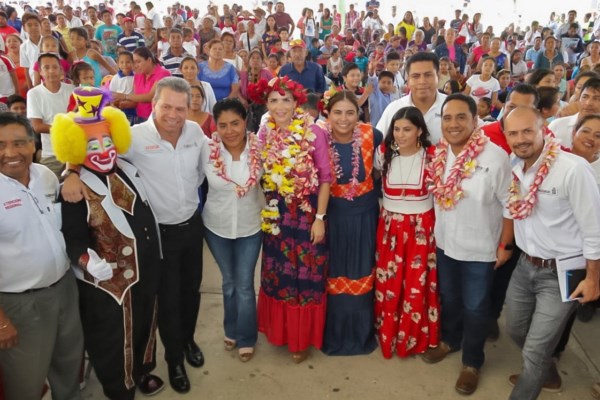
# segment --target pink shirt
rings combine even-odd
[[[163,78],[171,76],[170,72],[165,69],[160,65],[156,65],[154,70],[147,78],[145,74],[134,74],[134,94],[145,94],[150,93],[154,85]],[[152,112],[152,107],[151,102],[141,102],[137,104],[136,111],[138,117],[141,118],[148,119]]]
[[[456,53],[455,48],[454,46],[447,46],[449,54],[449,59],[453,61],[455,61],[456,57]]]

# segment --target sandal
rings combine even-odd
[[[244,348],[240,348],[238,352],[238,356],[241,362],[246,362],[250,361],[253,357],[254,353],[254,348],[250,347],[242,347]]]
[[[226,351],[232,351],[236,346],[236,341],[228,338],[225,338],[224,341],[224,346]]]
[[[308,350],[302,350],[304,351],[295,352],[291,353],[292,359],[294,363],[299,364],[306,360],[308,356]]]

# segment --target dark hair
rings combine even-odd
[[[21,22],[23,26],[26,25],[29,20],[33,19],[37,21],[41,24],[41,21],[38,15],[34,13],[30,12],[27,12],[23,14],[21,18]]]
[[[307,95],[307,99],[306,103],[303,104],[303,109],[308,111],[309,110],[318,110],[318,103],[320,99],[320,95],[315,93],[308,93]]]
[[[523,83],[522,83],[513,87],[507,98],[507,100],[509,100],[512,93],[518,93],[524,95],[533,95],[534,97],[534,107],[537,107],[537,105],[539,101],[539,94],[535,86],[529,84]]]
[[[537,103],[537,108],[540,112],[544,109],[550,109],[554,105],[555,105],[558,100],[559,96],[559,92],[557,88],[547,87],[541,87],[537,89],[539,100]]]
[[[180,34],[178,35],[183,36],[183,34],[181,30],[177,28],[173,28],[169,31],[168,35],[171,36],[173,34]]]
[[[7,106],[10,110],[10,108],[13,104],[20,103],[25,103],[26,105],[26,99],[23,97],[19,95],[15,94],[8,96],[6,103]]]
[[[384,162],[382,168],[382,176],[386,179],[392,159],[398,155],[392,148],[392,144],[394,141],[394,126],[396,121],[403,119],[409,120],[411,124],[422,130],[421,135],[417,138],[418,142],[422,147],[426,148],[431,146],[430,135],[427,125],[424,119],[423,115],[419,109],[413,106],[408,106],[400,109],[393,115],[386,135],[384,139],[384,146],[385,150],[384,155]]]
[[[387,54],[386,59],[386,63],[390,61],[397,60],[401,60],[400,54],[398,52],[394,51],[391,51]]]
[[[580,79],[585,77],[592,78],[597,78],[599,77],[598,73],[597,73],[593,71],[585,71],[578,73],[574,79],[574,83],[575,85],[578,83]]]
[[[202,85],[200,84],[194,84],[189,87],[192,89],[198,89],[200,92],[203,98],[203,101],[206,101],[206,97],[204,89]]]
[[[426,62],[428,61],[433,63],[436,73],[440,72],[439,71],[439,59],[435,53],[425,52],[418,52],[413,55],[407,60],[405,69],[407,74],[410,73],[410,69],[412,64],[416,62]]]
[[[81,83],[79,77],[82,72],[92,70],[90,71],[94,71],[91,65],[83,61],[79,61],[74,63],[71,67],[70,71],[70,75],[72,79],[75,86],[79,86]]]
[[[42,62],[41,61],[45,58],[52,58],[56,59],[60,66],[60,58],[58,54],[54,53],[50,53],[46,52],[48,53],[41,53],[38,58],[38,65],[41,67]]]
[[[239,99],[235,98],[226,98],[216,102],[213,108],[213,116],[216,123],[218,123],[218,121],[223,112],[230,111],[238,114],[245,122],[247,115],[246,109]]]
[[[477,116],[477,105],[474,99],[470,96],[465,95],[461,93],[454,93],[447,96],[442,105],[442,117],[444,114],[444,109],[447,103],[454,100],[460,101],[467,104],[470,112],[473,117]]]
[[[344,66],[342,72],[342,76],[346,77],[348,73],[352,70],[356,69],[360,70],[360,69],[357,64],[353,63],[349,63]]]
[[[24,127],[26,131],[28,139],[34,140],[36,136],[35,132],[29,120],[24,116],[11,112],[0,112],[0,127],[4,127],[8,125],[16,124]]]
[[[360,107],[357,100],[356,96],[352,91],[348,90],[341,90],[334,94],[329,100],[326,107],[326,111],[330,112],[334,105],[342,101],[346,100],[351,102],[355,107],[358,114]]]
[[[577,121],[573,131],[574,133],[578,131],[586,122],[593,119],[597,119],[600,120],[600,114],[589,114],[587,115],[586,115]]]
[[[117,58],[117,61],[119,57],[123,56],[123,55],[128,57],[132,62],[133,60],[133,53],[129,51],[125,50],[121,50],[123,51],[119,51]]]
[[[537,68],[532,71],[527,80],[526,83],[532,85],[537,86],[541,80],[545,77],[549,75],[554,75],[553,71],[550,70],[545,68]]]
[[[488,108],[488,110],[491,110],[492,105],[492,101],[491,98],[485,97],[481,97],[478,102],[482,102],[486,104]]]
[[[389,71],[385,70],[383,71],[381,71],[378,78],[380,80],[383,78],[390,78],[392,81],[393,82],[395,81],[395,77],[393,73]]]
[[[155,57],[151,51],[146,47],[139,47],[134,50],[133,54],[138,56],[146,60],[151,59],[154,65],[158,63]]]
[[[600,78],[596,77],[588,79],[585,83],[584,83],[582,87],[580,96],[588,88],[596,91],[600,91]]]
[[[461,92],[461,88],[460,83],[456,80],[448,80],[444,85],[448,84],[450,85],[451,93],[457,93]]]
[[[197,65],[197,62],[194,56],[189,55],[184,57],[183,57],[180,63],[180,69],[184,62],[188,62],[191,61],[195,64]]]
[[[75,27],[69,29],[69,34],[74,33],[83,38],[87,41],[89,40],[89,36],[87,31],[85,28],[81,27]]]

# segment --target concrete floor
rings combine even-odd
[[[460,399],[465,398],[455,392],[454,385],[461,367],[460,354],[453,354],[437,365],[428,365],[417,357],[385,360],[378,349],[368,356],[329,357],[314,349],[306,361],[298,365],[293,363],[286,349],[269,345],[264,336],[260,334],[254,358],[245,364],[238,360],[236,351],[228,352],[223,349],[222,314],[222,302],[220,290],[220,274],[210,253],[205,246],[205,262],[201,309],[195,338],[205,354],[206,365],[198,370],[185,365],[192,384],[191,392],[183,396],[170,389],[162,347],[159,340],[157,374],[165,380],[166,388],[153,398],[157,400],[178,399],[208,399],[212,400],[253,399],[267,400],[296,399],[398,399],[407,400],[438,399]],[[600,347],[598,343],[600,315],[588,324],[577,323],[568,348],[558,366],[563,380],[563,392],[558,394],[542,393],[540,400],[591,400],[590,387],[593,381],[600,380]],[[520,352],[503,332],[501,324],[501,338],[496,342],[486,346],[486,363],[482,371],[479,388],[471,399],[507,399],[511,389],[507,376],[519,372],[521,361]],[[85,399],[105,399],[93,373],[82,393]]]

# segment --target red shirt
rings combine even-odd
[[[512,152],[506,140],[502,126],[501,121],[497,121],[483,126],[481,129],[492,142],[506,151],[509,156]],[[545,136],[555,137],[554,133],[545,126],[543,127],[544,135]],[[571,151],[562,146],[561,145],[561,149],[566,150],[570,152]]]

